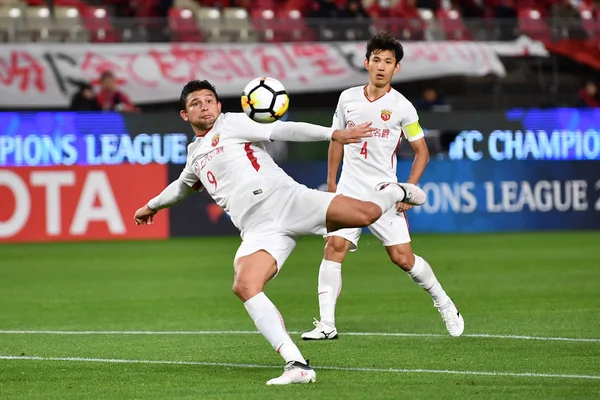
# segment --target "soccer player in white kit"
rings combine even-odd
[[[425,193],[415,185],[384,182],[374,185],[369,195],[362,194],[371,201],[362,201],[346,196],[310,189],[296,182],[277,165],[266,151],[262,142],[270,140],[303,141],[335,141],[341,144],[358,143],[371,134],[370,122],[350,128],[335,129],[295,122],[256,123],[242,113],[221,113],[221,106],[215,89],[208,81],[192,81],[184,86],[180,99],[181,117],[190,123],[196,135],[195,141],[188,146],[187,162],[179,178],[134,214],[136,224],[151,224],[158,210],[172,206],[198,189],[205,188],[211,196],[230,216],[232,221],[241,232],[242,242],[234,258],[234,277],[233,291],[241,300],[257,328],[286,362],[283,375],[266,382],[273,385],[315,382],[316,375],[286,331],[281,314],[263,291],[265,284],[276,275],[295,246],[297,236],[305,234],[320,234],[346,227],[361,227],[370,225],[400,200],[419,206],[425,202]]]
[[[344,146],[334,142],[330,144],[328,163],[328,191],[359,198],[365,198],[373,186],[382,181],[392,182],[397,180],[396,169],[396,150],[403,136],[408,140],[415,153],[413,165],[407,182],[417,185],[429,160],[429,153],[415,108],[404,96],[391,87],[392,76],[399,71],[404,52],[398,40],[386,33],[380,33],[371,38],[368,44],[364,64],[369,73],[369,85],[347,89],[341,93],[333,119],[333,128],[338,129],[360,125],[366,121],[373,121],[372,127],[376,129],[371,137],[360,142]],[[412,252],[408,223],[405,214],[412,206],[399,201],[396,209],[390,209],[369,228],[384,246],[392,262],[403,270],[432,297],[434,305],[440,313],[450,335],[459,337],[464,331],[464,320],[451,299],[445,292],[427,261]],[[321,262],[318,279],[318,296],[320,312],[320,320],[314,322],[315,328],[302,334],[303,340],[318,340],[335,339],[339,336],[335,324],[335,306],[342,287],[341,265],[348,251],[356,251],[362,228],[346,228],[327,234],[324,258]],[[343,157],[343,165],[340,179],[336,186],[338,169]]]

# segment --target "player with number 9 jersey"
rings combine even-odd
[[[292,179],[277,165],[267,152],[263,142],[268,141],[277,123],[259,124],[253,121],[243,113],[224,113],[219,116],[214,125],[206,134],[201,142],[188,157],[186,169],[199,179],[204,187],[217,204],[227,212],[235,226],[242,230],[246,222],[252,215],[252,209],[270,195],[277,188],[293,183]],[[243,138],[237,133],[243,131]]]
[[[151,224],[158,210],[172,206],[203,186],[218,205],[223,207],[241,233],[242,241],[234,257],[235,274],[233,291],[242,301],[257,328],[287,363],[282,376],[267,381],[269,385],[315,382],[316,375],[286,331],[281,314],[262,290],[270,279],[274,278],[296,245],[297,236],[305,234],[320,234],[346,227],[363,227],[372,224],[386,211],[392,209],[398,200],[417,205],[425,203],[425,193],[414,185],[382,181],[367,201],[308,188],[296,182],[277,165],[266,151],[263,143],[272,140],[295,141],[334,141],[342,145],[360,142],[374,131],[368,123],[349,128],[339,129],[298,122],[280,121],[270,124],[259,124],[242,113],[222,113],[216,89],[207,81],[191,81],[183,88],[180,99],[181,117],[191,125],[196,137],[188,147],[188,159],[180,177],[135,213],[134,220],[139,225]]]

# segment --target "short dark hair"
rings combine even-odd
[[[371,37],[367,45],[366,54],[366,59],[369,60],[371,55],[378,52],[388,50],[393,52],[397,63],[403,59],[404,53],[403,47],[399,41],[395,37],[389,33],[385,32],[381,32]]]
[[[212,92],[215,96],[216,100],[219,101],[219,97],[214,86],[209,81],[205,80],[191,80],[183,87],[180,98],[180,110],[186,110],[186,105],[187,97],[192,93],[196,91],[203,90],[208,90]]]
[[[100,80],[102,82],[106,80],[108,78],[114,78],[115,76],[115,74],[110,70],[106,70],[101,73]]]

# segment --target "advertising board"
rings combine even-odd
[[[186,147],[191,139],[191,130],[176,113],[125,114],[107,113],[34,112],[0,113],[0,241],[15,241],[107,239],[237,234],[226,213],[204,193],[194,195],[168,212],[162,212],[155,225],[147,229],[138,229],[131,220],[134,211],[178,176],[186,160]],[[494,113],[472,113],[420,114],[423,125],[433,138],[435,131],[450,139],[442,151],[434,152],[420,184],[428,194],[428,202],[422,207],[411,210],[409,214],[412,232],[478,232],[553,229],[600,229],[600,110],[557,109],[553,110],[512,110]],[[326,180],[327,162],[309,155],[311,148],[290,143],[284,151],[289,161],[278,161],[291,176],[310,187],[323,188]],[[399,159],[397,172],[399,180],[407,179],[412,163],[409,159]],[[311,143],[322,154],[327,154],[327,143]]]

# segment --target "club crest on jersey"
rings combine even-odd
[[[384,121],[388,121],[391,117],[392,111],[388,110],[382,110],[380,115],[382,120]]]
[[[211,143],[212,146],[215,147],[218,145],[220,137],[220,134],[218,133],[213,136]]]

